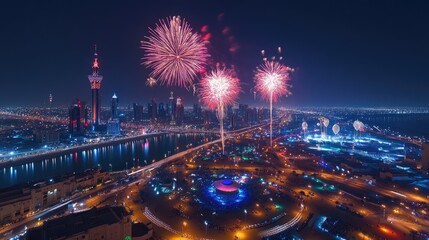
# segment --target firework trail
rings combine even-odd
[[[141,41],[141,47],[146,52],[142,59],[144,65],[152,69],[151,75],[159,80],[162,85],[173,86],[188,87],[192,86],[193,81],[204,68],[209,55],[204,42],[198,33],[194,33],[189,24],[178,16],[161,19],[154,29],[149,28],[149,34],[144,41]]]
[[[211,72],[205,77],[202,79],[200,84],[201,86],[199,93],[200,98],[205,105],[210,108],[217,110],[218,116],[220,123],[220,131],[222,146],[222,153],[224,153],[224,137],[223,120],[224,116],[225,106],[232,105],[235,101],[241,89],[239,85],[239,79],[235,75],[233,71],[225,68],[218,67]]]

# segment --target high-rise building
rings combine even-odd
[[[422,170],[427,171],[429,170],[429,143],[423,143],[422,145],[422,149],[421,153],[422,157]]]
[[[117,135],[120,134],[120,123],[119,119],[110,119],[112,120],[108,120],[107,125],[107,134],[113,135]]]
[[[201,106],[197,103],[196,102],[193,106],[193,115],[195,118],[196,119],[201,119],[202,111],[202,110]]]
[[[143,106],[135,103],[133,104],[134,120],[135,121],[141,121],[143,118]]]
[[[176,124],[180,125],[183,121],[184,115],[184,101],[182,97],[177,97],[176,100],[176,117],[175,115]]]
[[[156,102],[152,99],[150,103],[148,105],[148,117],[151,119],[156,119],[157,117],[157,106]]]
[[[99,67],[97,49],[95,46],[94,59],[92,66],[93,71],[91,75],[88,75],[88,80],[89,78],[92,94],[92,100],[91,117],[91,121],[95,130],[99,124],[100,109],[99,92],[100,88],[103,77],[99,74]]]
[[[228,105],[227,108],[227,116],[228,118],[232,116],[233,114],[233,106],[232,105]]]
[[[211,111],[207,109],[204,112],[204,127],[206,130],[210,128],[211,118]]]
[[[164,103],[160,102],[158,106],[158,117],[161,119],[165,119],[166,115],[166,113]]]
[[[118,99],[115,93],[112,97],[111,112],[111,119],[117,119],[118,117]]]
[[[73,103],[71,107],[69,109],[69,133],[72,135],[80,135],[84,134],[88,125],[88,119],[87,117],[88,111],[86,107],[86,104],[78,99],[76,99]]]
[[[173,94],[173,92],[170,92],[170,97],[169,97],[167,113],[170,121],[171,126],[176,124],[175,119],[176,107],[176,103]]]

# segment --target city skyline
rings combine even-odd
[[[155,98],[157,102],[165,102],[171,91],[184,97],[187,107],[197,102],[197,96],[193,96],[192,91],[163,86],[148,87],[144,84],[150,73],[142,64],[143,51],[138,45],[160,16],[179,15],[190,22],[195,31],[201,31],[206,26],[212,37],[209,48],[213,61],[236,65],[243,90],[237,102],[265,107],[259,96],[255,100],[252,93],[254,69],[262,62],[260,51],[264,49],[268,56],[275,55],[278,46],[282,47],[285,62],[296,69],[292,76],[292,96],[281,99],[277,106],[354,106],[358,107],[409,106],[427,106],[429,95],[425,94],[428,74],[424,69],[428,48],[424,43],[429,36],[421,30],[429,18],[423,14],[428,5],[423,3],[371,3],[367,1],[351,4],[337,2],[327,3],[312,3],[310,7],[290,2],[285,8],[271,1],[266,7],[267,11],[258,10],[264,5],[251,4],[242,12],[239,3],[221,4],[210,3],[206,5],[191,1],[186,3],[171,3],[166,8],[155,4],[131,3],[106,3],[92,2],[83,7],[76,3],[42,3],[35,6],[28,2],[18,6],[14,3],[9,3],[1,17],[6,19],[18,11],[32,20],[31,24],[27,19],[6,20],[6,34],[11,37],[0,40],[5,49],[1,64],[6,67],[0,76],[4,85],[1,92],[0,106],[34,106],[49,105],[49,94],[54,95],[53,106],[68,106],[76,97],[90,103],[86,76],[91,73],[91,59],[95,42],[99,46],[101,73],[105,78],[100,91],[101,107],[109,107],[110,97],[115,93],[121,97],[121,104],[146,103]],[[44,8],[44,16],[36,14]],[[22,71],[23,61],[28,61]],[[18,91],[25,94],[15,96]],[[97,13],[94,19],[91,13]],[[257,20],[252,17],[259,14]]]

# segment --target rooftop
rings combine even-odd
[[[29,230],[27,235],[27,239],[56,239],[60,238],[64,236],[71,236],[83,232],[87,231],[92,228],[104,225],[109,225],[120,222],[123,218],[129,214],[124,207],[115,207],[109,206],[107,207],[90,209],[90,210],[74,214],[71,214],[67,216],[45,222],[42,227],[34,228]]]

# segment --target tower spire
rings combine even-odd
[[[95,43],[94,48],[94,59],[92,67],[93,71],[93,76],[98,76],[99,65],[98,60],[97,46]]]

